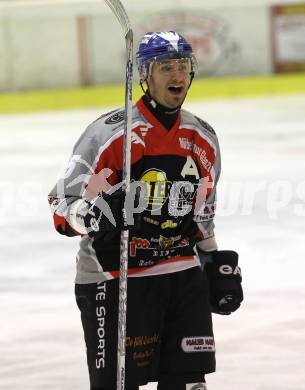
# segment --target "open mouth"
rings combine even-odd
[[[179,95],[183,91],[183,87],[181,86],[169,86],[168,89],[171,93]]]

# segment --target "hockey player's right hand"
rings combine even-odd
[[[125,227],[124,224],[123,211],[126,194],[121,188],[110,195],[105,193],[104,193],[92,200],[89,204],[89,210],[84,218],[84,222],[88,235],[91,237],[99,236],[106,240],[112,239],[116,235]],[[136,228],[140,218],[135,218],[135,225],[127,225],[127,229]]]

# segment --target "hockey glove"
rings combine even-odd
[[[101,237],[105,240],[110,240],[124,228],[123,210],[125,202],[126,194],[121,188],[110,195],[102,192],[102,194],[89,203],[89,210],[83,220],[89,236],[93,237],[97,236]],[[134,224],[126,226],[128,229],[135,228],[139,228],[140,218],[140,214],[134,214]],[[136,198],[135,202],[137,202]]]
[[[216,251],[212,253],[212,262],[207,262],[205,265],[205,269],[209,280],[210,290],[210,301],[213,313],[228,315],[237,310],[243,300],[243,292],[241,283],[242,281],[241,270],[238,264],[238,255],[236,252],[229,250],[223,251]]]

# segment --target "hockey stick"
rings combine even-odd
[[[126,68],[125,91],[125,108],[124,141],[123,154],[124,152],[123,163],[123,187],[128,193],[130,184],[131,145],[132,102],[132,86],[133,64],[133,33],[128,16],[120,0],[104,0],[112,10],[121,25],[125,36],[126,50]],[[125,356],[126,348],[125,344],[126,332],[127,293],[128,252],[129,232],[127,228],[127,213],[124,209],[124,223],[125,227],[121,233],[120,258],[119,298],[118,317],[118,333],[117,378],[117,390],[124,390],[125,386]]]

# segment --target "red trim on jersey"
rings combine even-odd
[[[190,154],[198,164],[203,178],[207,176],[211,179],[210,168],[208,171],[201,160],[203,156],[208,161],[212,168],[216,159],[215,146],[212,142],[206,138],[196,126],[191,126],[184,128],[181,124],[181,112],[180,112],[176,122],[170,130],[167,130],[146,107],[141,98],[136,104],[137,107],[143,115],[153,126],[148,132],[144,141],[146,142],[145,153],[147,155],[169,155],[169,154],[186,157]],[[192,143],[194,149],[188,149],[182,146],[184,140],[187,140],[191,145]]]
[[[191,155],[198,164],[200,168],[202,177],[208,177],[212,180],[210,172],[205,168],[200,160],[200,155],[199,150],[205,153],[205,157],[213,167],[216,157],[213,145],[200,134],[200,130],[195,127],[190,129],[181,127],[181,112],[171,130],[167,130],[147,108],[141,98],[135,103],[141,113],[145,118],[153,127],[148,128],[146,136],[142,136],[141,132],[142,124],[132,129],[132,133],[136,133],[139,138],[144,143],[132,141],[132,148],[131,163],[132,165],[141,159],[144,154],[149,156],[162,155],[175,155],[185,157]],[[93,198],[98,195],[101,191],[106,191],[112,186],[119,182],[118,171],[122,171],[123,159],[123,133],[119,136],[115,135],[106,142],[109,143],[101,153],[95,169],[95,172],[90,179],[85,193],[88,198]],[[182,147],[182,143],[184,139],[189,141],[196,148],[192,150]],[[100,173],[105,168],[112,170],[111,176],[104,177]]]
[[[102,152],[99,157],[94,173],[90,179],[85,194],[90,193],[91,197],[97,196],[101,191],[105,192],[120,181],[118,174],[123,168],[123,145],[124,133],[117,137],[115,133],[113,140],[109,139],[109,144]],[[131,164],[135,163],[143,157],[143,145],[132,143],[132,153]],[[141,138],[140,126],[132,130],[132,133],[136,133]],[[112,170],[111,175],[106,177],[103,174],[103,169]]]
[[[66,219],[62,216],[57,215],[59,214],[54,213],[54,222],[56,230],[58,230],[58,228],[61,228],[63,232],[65,231],[67,222],[66,223]]]
[[[55,228],[58,232],[62,234],[66,234],[68,228],[69,232],[69,234],[67,234],[73,236],[82,235],[74,229],[69,225],[67,221],[63,216],[60,216],[54,212],[53,217]]]
[[[132,275],[140,273],[149,269],[152,269],[161,265],[163,265],[181,261],[193,261],[194,259],[194,257],[184,256],[180,256],[182,257],[175,257],[167,260],[161,261],[151,266],[141,267],[133,268],[129,268],[128,271],[128,275]],[[120,276],[120,272],[119,270],[117,271],[109,271],[109,272],[114,278],[118,278]]]
[[[160,134],[162,136],[166,135],[165,136],[167,137],[171,135],[176,132],[180,125],[181,121],[181,115],[180,111],[176,121],[170,130],[168,130],[164,127],[162,123],[158,121],[158,119],[148,110],[143,101],[143,97],[137,101],[136,105],[140,111],[144,116],[154,127]]]

